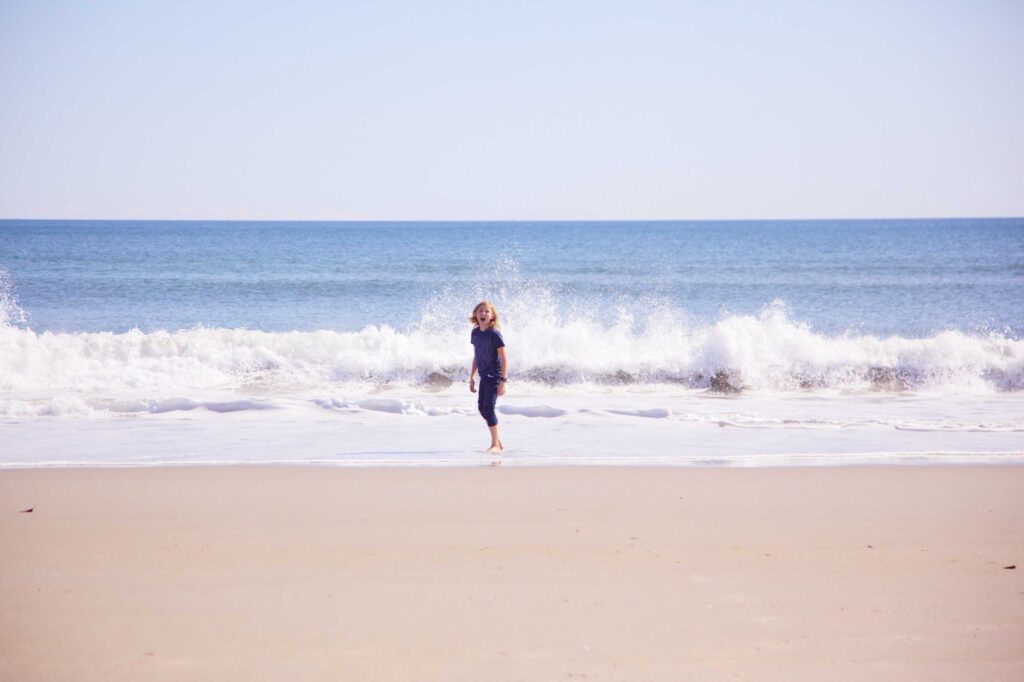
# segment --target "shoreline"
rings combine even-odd
[[[859,680],[870,675],[899,680],[1021,679],[1024,669],[1024,467],[1001,465],[742,467],[614,466],[337,467],[289,464],[0,469],[0,613],[0,678],[53,680],[206,679],[500,680],[641,679]]]
[[[639,397],[620,395],[532,395],[523,393],[499,403],[503,437],[511,448],[502,455],[507,465],[719,466],[866,465],[1024,462],[1024,395],[953,398],[872,396],[829,398],[823,396],[718,398],[688,394]],[[32,417],[3,420],[6,444],[0,457],[9,465],[297,464],[354,466],[403,465],[425,466],[480,465],[492,461],[483,452],[490,439],[479,415],[469,410],[467,393],[396,396],[363,401],[335,399],[319,404],[312,396],[290,399],[275,408],[217,412],[207,407],[122,418]]]
[[[386,459],[358,461],[281,460],[263,461],[160,462],[152,463],[136,462],[30,463],[0,463],[0,475],[6,472],[77,470],[172,470],[187,469],[208,470],[212,469],[279,468],[341,470],[471,470],[493,468],[535,470],[662,470],[784,470],[966,468],[1011,468],[1024,466],[1024,452],[958,453],[876,453],[902,459],[851,461],[835,461],[846,455],[811,455],[802,457],[806,462],[785,460],[753,464],[742,461],[719,460],[709,461],[675,460],[668,462],[653,462],[648,459],[633,463],[621,461],[605,462],[583,459],[576,463],[568,463],[562,460],[551,462],[516,459],[502,460],[501,456],[480,454],[480,461],[432,463],[403,459]],[[966,459],[942,461],[930,457],[962,457]],[[969,461],[970,457],[981,461]]]

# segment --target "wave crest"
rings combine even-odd
[[[551,298],[503,308],[512,377],[516,380],[554,385],[597,384],[609,385],[664,384],[719,391],[865,390],[1016,391],[1024,389],[1024,342],[998,334],[970,334],[951,329],[928,338],[825,335],[789,318],[783,305],[774,302],[758,315],[728,315],[710,325],[689,324],[684,313],[667,308],[638,325],[626,310],[610,323],[579,314],[557,315]],[[468,324],[463,323],[459,304],[446,316],[432,309],[416,327],[401,332],[386,325],[372,325],[355,332],[318,331],[278,333],[244,329],[197,328],[179,331],[108,333],[40,333],[8,323],[0,325],[0,390],[17,393],[46,394],[127,390],[169,392],[199,389],[227,389],[245,393],[305,391],[349,383],[414,385],[437,391],[467,378],[471,355]]]

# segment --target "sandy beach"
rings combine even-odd
[[[644,468],[556,468],[356,469],[277,466],[18,470],[0,471],[0,678],[11,680],[736,680],[1024,680],[1024,467],[902,467],[746,469]]]

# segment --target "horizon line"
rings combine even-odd
[[[183,223],[187,222],[206,223],[410,223],[426,224],[447,223],[646,223],[713,222],[844,222],[889,221],[956,220],[1005,220],[1024,219],[1023,215],[930,216],[894,217],[883,216],[838,218],[834,217],[790,218],[771,217],[765,218],[604,218],[597,219],[579,218],[539,218],[535,219],[513,218],[483,218],[461,219],[418,218],[414,219],[386,218],[361,219],[353,218],[334,219],[328,218],[130,218],[0,217],[0,222],[142,222]]]

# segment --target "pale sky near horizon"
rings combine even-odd
[[[644,219],[739,219],[1024,216],[1024,2],[483,2],[40,2],[0,0],[0,218],[437,220]]]

